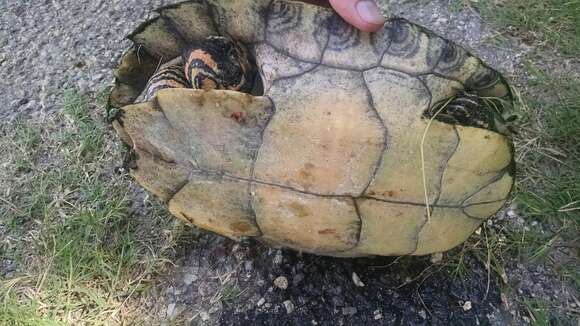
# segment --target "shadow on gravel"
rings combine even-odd
[[[489,280],[487,271],[474,258],[464,257],[464,273],[460,276],[452,275],[453,268],[442,263],[431,263],[428,257],[374,258],[340,259],[270,249],[258,243],[242,245],[211,235],[202,235],[193,250],[187,252],[177,263],[176,268],[169,273],[172,277],[166,299],[172,313],[196,324],[209,325],[419,325],[427,324],[454,325],[470,325],[502,323],[501,302],[498,284],[493,274]],[[274,286],[274,280],[281,276],[289,282],[286,290]],[[356,285],[352,278],[354,271],[365,286]]]

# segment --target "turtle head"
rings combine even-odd
[[[197,42],[183,52],[186,77],[191,84],[193,88],[208,90],[213,89],[223,89],[247,92],[252,86],[254,71],[249,61],[247,52],[244,46],[238,42],[228,38],[220,36],[211,36],[201,41]]]

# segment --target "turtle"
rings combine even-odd
[[[480,225],[499,211],[509,200],[515,177],[514,148],[510,135],[500,129],[503,108],[488,103],[494,99],[510,104],[513,97],[505,78],[463,47],[405,19],[390,17],[382,29],[371,34],[353,28],[329,8],[299,2],[280,0],[194,0],[162,7],[155,18],[145,22],[127,37],[133,42],[114,71],[115,83],[108,103],[119,110],[112,125],[135,155],[130,174],[140,185],[166,203],[171,214],[186,222],[237,241],[256,239],[269,245],[320,255],[340,257],[422,255],[447,251],[463,243]]]

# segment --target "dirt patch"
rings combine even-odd
[[[447,324],[503,324],[507,322],[502,306],[497,281],[472,256],[465,259],[465,276],[454,275],[454,268],[443,262],[433,264],[428,257],[338,259],[273,249],[256,242],[240,244],[209,234],[204,234],[195,247],[183,248],[184,254],[168,272],[162,286],[164,293],[152,307],[157,307],[157,317],[179,320],[190,320],[210,325],[330,325]],[[276,287],[274,280],[281,277],[288,281],[288,289]]]

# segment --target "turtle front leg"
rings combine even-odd
[[[517,117],[510,114],[510,103],[500,98],[482,97],[480,95],[466,91],[461,91],[457,95],[436,104],[424,112],[424,117],[430,119],[432,118],[445,123],[485,129],[500,133],[504,135],[509,136],[516,133],[513,127],[513,123]]]
[[[187,79],[182,64],[168,64],[161,67],[149,80],[143,93],[143,101],[138,100],[135,102],[147,102],[154,98],[157,92],[163,89],[172,88],[191,88],[191,85]]]

